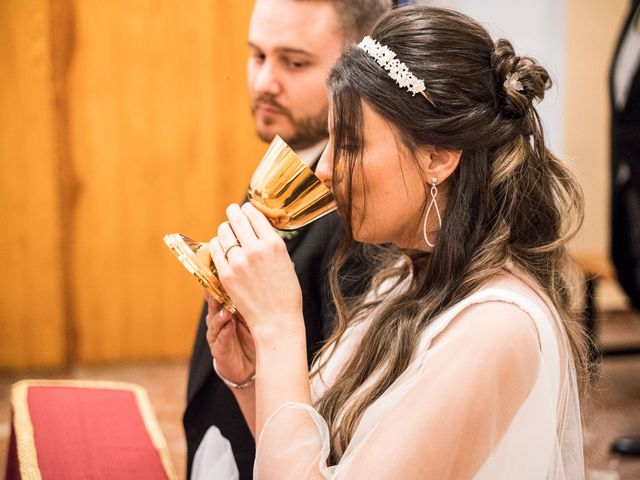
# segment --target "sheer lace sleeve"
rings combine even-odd
[[[329,431],[326,423],[317,411],[308,405],[296,403],[286,403],[274,412],[263,428],[256,450],[256,461],[254,469],[254,479],[322,479],[331,478],[331,469],[327,466],[326,461],[329,455]]]
[[[550,432],[555,432],[555,401],[552,393],[558,389],[551,384],[558,375],[548,375],[541,354],[538,332],[530,316],[513,304],[494,302],[471,305],[444,327],[428,347],[418,352],[412,364],[384,395],[367,410],[339,464],[331,466],[327,465],[330,444],[328,428],[322,417],[309,405],[285,404],[278,409],[265,424],[258,443],[254,477],[259,480],[346,478],[350,479],[427,478],[490,478],[489,474],[512,471],[513,475],[499,478],[545,478],[545,474],[529,477],[526,468],[537,463],[548,464]],[[494,466],[490,460],[495,451],[510,464]],[[512,424],[521,426],[520,431],[506,435]]]

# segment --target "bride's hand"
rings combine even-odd
[[[217,269],[221,283],[243,316],[255,337],[256,329],[264,327],[280,334],[291,332],[298,334],[304,331],[304,324],[302,318],[302,295],[293,264],[289,256],[284,242],[274,230],[264,215],[249,203],[245,203],[241,208],[235,203],[227,208],[228,221],[218,227],[218,236],[210,242],[211,255]]]
[[[226,379],[235,383],[240,384],[248,380],[255,372],[256,358],[254,341],[246,324],[239,314],[232,315],[225,309],[207,292],[205,296],[208,304],[208,312],[206,318],[207,332],[206,337],[212,356],[215,360],[218,373]]]

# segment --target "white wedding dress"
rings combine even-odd
[[[544,295],[522,276],[506,273],[439,316],[423,331],[414,360],[391,387],[367,409],[338,465],[327,465],[330,446],[329,430],[325,421],[310,405],[287,403],[278,408],[267,421],[258,442],[254,478],[258,480],[353,479],[476,479],[571,480],[584,478],[581,425],[575,372],[566,335],[555,309]],[[312,378],[311,389],[315,401],[336,379],[368,327],[368,322],[364,320],[350,326],[320,374]]]

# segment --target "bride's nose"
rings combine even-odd
[[[332,154],[333,154],[330,142],[325,148],[319,160],[315,170],[316,175],[324,185],[331,189],[332,185]]]

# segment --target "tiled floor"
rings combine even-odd
[[[590,397],[584,407],[586,421],[585,436],[586,463],[589,468],[591,480],[627,480],[640,479],[640,459],[617,459],[610,456],[608,450],[612,440],[620,435],[631,434],[640,435],[640,355],[632,357],[611,357],[604,360]],[[10,385],[15,381],[22,378],[74,378],[133,382],[144,386],[147,390],[162,429],[167,439],[172,457],[180,475],[184,477],[185,454],[186,450],[181,423],[181,416],[184,405],[187,366],[186,362],[163,363],[101,367],[79,367],[67,372],[48,373],[38,372],[0,375],[0,471],[4,473],[9,432],[9,395]],[[613,313],[602,316],[600,333],[603,344],[607,346],[631,344],[640,345],[640,317]],[[620,476],[611,476],[614,466]]]

